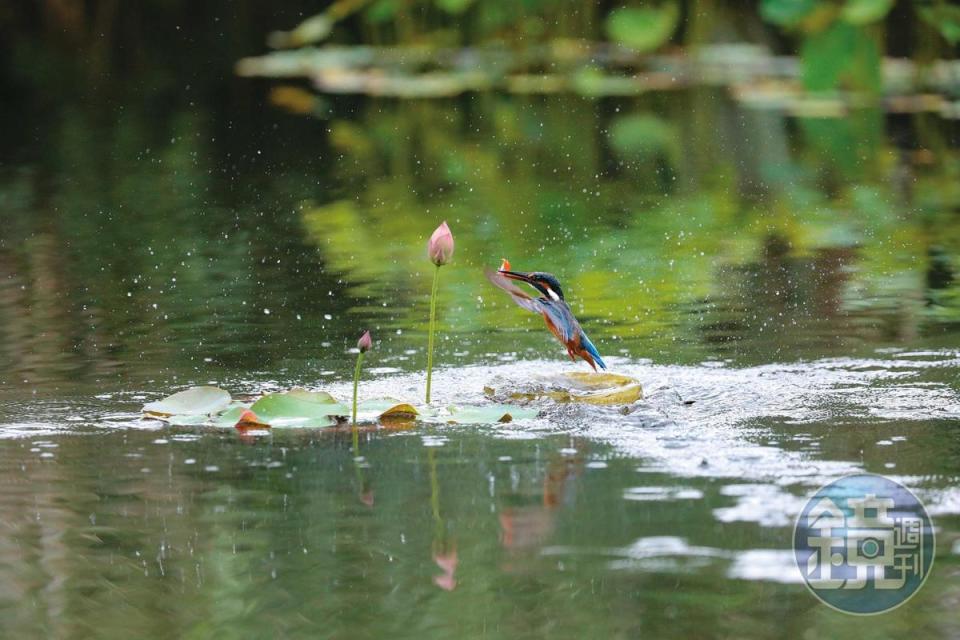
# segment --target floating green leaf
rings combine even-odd
[[[656,8],[624,8],[615,10],[607,16],[606,27],[607,34],[612,40],[641,52],[651,51],[665,44],[673,34],[679,18],[679,10],[677,2],[667,2]]]
[[[231,396],[227,391],[211,386],[198,386],[176,393],[161,400],[146,404],[143,408],[144,412],[158,417],[173,416],[204,416],[220,412],[227,408],[231,401]]]
[[[161,416],[155,416],[171,425],[178,426],[197,426],[206,424],[210,420],[210,416],[206,414],[200,414],[198,415],[183,415]]]
[[[640,383],[635,379],[628,376],[604,372],[597,373],[587,372],[572,372],[555,376],[555,379],[567,384],[570,401],[601,405],[628,404],[636,401],[642,398],[642,389]]]
[[[894,0],[847,0],[842,10],[841,14],[844,20],[853,24],[860,25],[872,23],[885,17],[894,4]]]
[[[642,388],[639,382],[631,377],[612,373],[573,372],[541,377],[525,390],[508,392],[504,397],[515,400],[532,400],[540,398],[548,398],[558,402],[578,402],[599,405],[607,405],[630,404],[642,398]]]
[[[538,415],[538,410],[506,404],[493,404],[489,405],[462,407],[449,407],[449,416],[440,417],[444,421],[449,423],[466,424],[491,424],[512,422],[513,420],[534,418]]]
[[[266,423],[274,428],[293,427],[321,427],[332,426],[336,424],[335,416],[349,415],[350,411],[348,407],[334,402],[319,402],[314,399],[304,399],[303,393],[269,393],[255,402],[250,408],[255,413]]]
[[[325,404],[336,404],[337,400],[329,393],[322,391],[311,391],[300,388],[294,388],[284,393],[286,396],[310,402]]]

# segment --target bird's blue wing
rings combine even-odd
[[[581,329],[581,344],[584,348],[594,359],[597,365],[602,369],[606,370],[607,368],[597,349],[585,333],[584,334]]]
[[[514,285],[509,279],[497,272],[485,268],[484,273],[488,280],[494,285],[508,293],[516,304],[523,308],[535,313],[544,313],[545,309],[541,300],[534,298],[521,289]]]
[[[574,337],[579,335],[580,346],[590,354],[601,369],[606,369],[606,365],[595,346],[583,330],[566,303],[562,301],[553,301],[541,298],[540,302],[544,313],[559,332],[561,339],[565,344],[572,341]]]
[[[565,343],[570,342],[575,335],[580,331],[579,324],[566,304],[562,301],[554,301],[546,299],[540,299],[539,302],[543,312],[551,323],[556,327],[560,335],[560,339]]]

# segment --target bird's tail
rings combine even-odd
[[[606,370],[607,367],[594,344],[590,340],[584,332],[581,338],[581,345],[594,359],[596,363],[601,369]]]

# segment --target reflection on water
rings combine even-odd
[[[687,92],[605,106],[561,96],[534,102],[476,96],[453,102],[371,103],[342,118],[307,129],[295,117],[266,112],[260,118],[280,121],[270,136],[240,150],[219,148],[206,120],[193,117],[158,122],[135,110],[105,126],[83,110],[51,125],[44,151],[22,167],[0,171],[0,190],[8,226],[0,243],[0,351],[10,364],[0,375],[4,384],[48,385],[130,376],[162,379],[254,370],[343,374],[342,352],[359,326],[372,326],[381,340],[382,364],[404,370],[422,366],[427,279],[422,243],[437,219],[448,218],[458,238],[458,258],[445,272],[440,309],[446,362],[475,363],[512,353],[524,358],[555,352],[535,331],[536,319],[523,316],[497,297],[479,272],[506,255],[519,268],[550,269],[561,278],[577,313],[608,352],[668,362],[718,359],[747,364],[867,352],[876,346],[949,346],[958,318],[955,258],[960,238],[955,209],[955,150],[916,163],[890,140],[848,166],[828,164],[818,145],[846,123],[834,120],[826,131],[806,131],[795,118],[746,111],[710,89]],[[709,160],[654,148],[641,136],[628,151],[614,143],[619,121],[635,110],[673,129],[681,149],[710,149]],[[746,135],[784,152],[762,160],[739,139]],[[227,174],[221,172],[237,154],[268,159]],[[336,161],[321,170],[303,152],[310,147]],[[144,137],[159,126],[170,133],[162,144]],[[751,125],[705,126],[734,117]],[[947,127],[934,119],[927,128]]]
[[[844,617],[816,605],[799,581],[790,550],[791,524],[812,490],[827,480],[856,469],[886,474],[915,488],[939,526],[937,570],[910,605],[869,623],[874,630],[910,625],[944,638],[960,632],[949,613],[954,598],[960,521],[956,468],[960,455],[950,425],[960,417],[955,352],[898,352],[861,360],[843,359],[754,367],[635,365],[618,358],[616,369],[640,377],[650,394],[630,410],[544,403],[540,418],[494,427],[432,427],[358,432],[356,443],[350,431],[279,432],[268,437],[240,438],[230,430],[199,433],[139,418],[143,394],[111,393],[82,405],[24,400],[7,403],[4,417],[18,415],[23,422],[1,426],[0,469],[6,489],[0,500],[7,534],[0,549],[0,625],[10,635],[142,636],[269,635],[425,636],[476,635],[515,637],[652,634],[682,637],[716,628],[716,635],[780,637],[785,629],[762,622],[779,616],[791,635],[812,628],[828,636],[855,632]],[[441,402],[480,399],[484,380],[505,380],[519,386],[550,364],[541,361],[439,371],[436,380]],[[420,374],[393,374],[367,383],[369,394],[399,393],[421,385]],[[328,386],[336,395],[348,392],[349,381]],[[252,391],[277,385],[247,383]]]
[[[844,620],[814,604],[797,580],[787,542],[792,518],[807,484],[744,483],[738,478],[672,476],[665,468],[688,453],[653,464],[592,437],[530,434],[524,439],[500,439],[472,428],[450,428],[441,447],[414,431],[363,437],[363,482],[358,486],[349,434],[285,434],[246,445],[229,432],[200,434],[169,429],[95,430],[81,434],[7,439],[0,442],[0,468],[6,488],[0,500],[6,531],[0,553],[2,627],[9,636],[80,635],[87,637],[251,635],[441,636],[456,634],[534,637],[557,627],[562,638],[583,633],[681,635],[715,627],[734,634],[781,635],[754,625],[778,611],[790,613],[787,627],[831,633]],[[865,446],[865,468],[882,472],[884,460],[898,460],[904,474],[924,468],[928,452],[951,446],[942,422],[873,426],[869,437],[854,429],[837,439],[852,451]],[[957,633],[949,615],[955,560],[949,548],[960,532],[956,503],[937,519],[941,528],[938,570],[911,606],[898,610],[886,624],[919,625],[944,638]],[[796,428],[769,425],[730,435],[785,454]],[[912,478],[932,506],[953,489],[936,471]],[[876,443],[893,432],[904,434],[898,454]],[[840,456],[803,445],[808,462]],[[830,424],[803,424],[804,433],[828,432]],[[102,464],[102,452],[112,452],[109,468]]]

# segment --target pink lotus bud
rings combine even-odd
[[[362,354],[371,349],[372,345],[372,340],[370,332],[366,331],[360,338],[357,343],[357,347]]]
[[[432,234],[428,243],[428,256],[435,265],[440,266],[447,264],[452,257],[454,250],[454,239],[450,230],[445,220]]]

